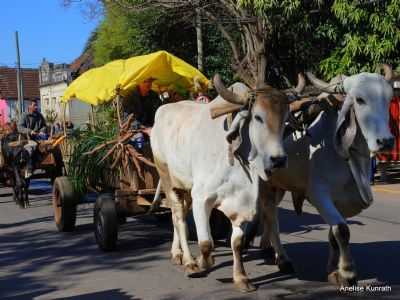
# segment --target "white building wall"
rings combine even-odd
[[[61,123],[63,119],[63,105],[61,101],[64,92],[67,87],[67,82],[55,83],[57,84],[43,86],[40,88],[41,106],[41,112],[45,117],[47,111],[52,110],[57,113],[57,121]],[[66,112],[66,119],[72,122],[76,128],[83,125],[87,121],[89,120],[90,105],[84,103],[77,100],[73,100],[68,102]]]
[[[90,114],[91,106],[87,104],[78,100],[70,100],[68,105],[68,109],[67,111],[68,115],[68,119],[73,123],[75,128],[80,127],[81,127],[87,122],[90,120]]]
[[[47,111],[52,110],[57,113],[57,120],[62,121],[62,110],[61,99],[64,92],[67,87],[67,83],[62,82],[51,85],[48,85],[40,87],[41,109],[42,114],[46,117]]]

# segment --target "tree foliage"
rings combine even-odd
[[[340,73],[352,74],[363,71],[375,71],[377,66],[384,62],[399,66],[400,60],[396,52],[400,42],[400,0],[306,0],[213,0],[98,0],[106,4],[106,11],[104,23],[99,30],[98,44],[102,44],[102,51],[108,53],[101,61],[138,54],[159,49],[165,49],[183,58],[192,64],[196,62],[196,54],[194,23],[196,9],[200,9],[203,19],[206,39],[205,54],[206,64],[205,69],[208,77],[216,71],[227,73],[234,72],[247,83],[257,80],[264,80],[283,88],[282,73],[293,80],[299,71],[310,70],[318,71],[328,79]],[[109,14],[111,5],[119,8],[118,14]],[[128,40],[124,34],[135,35],[134,39]],[[145,17],[155,13],[155,18]],[[229,72],[228,64],[232,67]]]
[[[104,17],[102,22],[96,31],[96,36],[91,42],[91,48],[93,48],[95,64],[99,66],[116,59],[127,58],[133,56],[145,54],[162,49],[168,51],[190,63],[196,66],[196,34],[193,25],[194,20],[190,18],[182,19],[178,13],[170,10],[155,8],[143,11],[138,11],[126,10],[122,7],[109,2],[104,9]],[[204,42],[205,60],[205,71],[206,75],[211,76],[217,71],[221,73],[225,79],[232,79],[232,74],[230,67],[230,49],[228,45],[222,42],[223,39],[219,32],[212,26],[206,24],[203,28],[205,38]]]
[[[335,21],[325,26],[325,32],[331,32],[330,38],[336,46],[325,59],[323,59],[320,65],[323,72],[326,76],[331,77],[338,73],[348,73],[353,74],[362,71],[375,71],[377,66],[383,62],[398,66],[400,62],[398,51],[400,44],[400,0],[374,1],[355,1],[335,0],[331,7],[331,19]]]

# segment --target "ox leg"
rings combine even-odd
[[[325,188],[324,185],[316,183],[313,187],[311,201],[323,218],[331,227],[329,237],[331,251],[328,263],[328,280],[337,285],[353,285],[357,283],[355,265],[352,259],[349,246],[350,234],[349,228],[345,220],[336,208],[329,196],[329,194]],[[340,257],[337,258],[338,252]],[[335,263],[338,259],[338,264]]]
[[[173,233],[173,240],[171,250],[172,263],[178,265],[182,265],[183,263],[182,261],[183,257],[183,253],[180,244],[178,232],[174,224]]]
[[[24,208],[28,208],[30,206],[29,201],[29,188],[30,180],[28,179],[21,179],[23,180],[22,191],[22,195],[24,204]]]
[[[341,285],[350,286],[357,284],[355,265],[351,256],[349,245],[350,236],[350,232],[347,224],[341,223],[342,224],[335,225],[330,228],[330,249],[331,247],[330,261],[328,262],[328,266],[331,270],[328,269],[329,274],[328,276],[328,280],[333,283],[337,285]],[[335,264],[338,270],[333,270],[333,263],[337,263],[337,259],[339,264]],[[337,253],[339,253],[338,259],[337,258]]]
[[[334,271],[337,271],[338,266],[339,262],[339,247],[337,242],[336,239],[333,234],[332,227],[330,227],[329,234],[329,256],[328,260],[327,269],[328,274],[333,274]]]
[[[196,226],[196,229],[200,251],[201,253],[197,260],[198,264],[201,269],[206,270],[210,268],[214,265],[214,259],[211,253],[213,249],[213,240],[211,236],[210,224],[209,221],[212,209],[212,206],[206,201],[199,201],[193,197],[193,214]]]
[[[269,186],[264,191],[263,197],[261,200],[262,210],[264,218],[264,229],[261,241],[261,248],[264,249],[267,258],[273,258],[269,256],[274,255],[275,262],[278,266],[281,272],[288,273],[294,273],[294,268],[288,256],[281,243],[280,236],[278,214],[278,206],[286,191]]]
[[[21,208],[25,208],[24,204],[23,193],[23,186],[21,177],[18,169],[16,168],[18,167],[13,167],[15,181],[15,185],[14,189],[15,193],[15,199],[17,203]]]
[[[239,225],[239,227],[236,223],[232,222],[232,227],[231,246],[233,253],[233,280],[235,285],[240,291],[245,292],[250,292],[256,290],[255,286],[251,284],[246,274],[241,256],[242,240],[244,233],[243,224]]]
[[[182,262],[185,268],[185,271],[188,275],[199,272],[199,268],[192,256],[189,248],[187,236],[187,231],[186,217],[187,207],[185,207],[184,199],[178,195],[176,191],[170,190],[168,193],[171,200],[171,204],[172,218],[174,226],[174,232],[176,231],[179,237],[179,241],[182,251]]]

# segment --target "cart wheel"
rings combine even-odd
[[[68,177],[57,177],[54,182],[52,200],[54,212],[54,217],[57,227],[60,232],[66,232],[75,230],[76,217],[78,198]]]
[[[94,209],[94,215],[95,235],[96,241],[100,249],[104,251],[111,251],[116,249],[116,247],[118,236],[118,225],[119,219],[117,213],[116,206],[113,195],[108,193],[106,194],[102,194],[97,198]]]

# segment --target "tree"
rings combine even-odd
[[[95,64],[99,66],[113,60],[144,54],[162,49],[170,52],[190,63],[195,66],[199,58],[195,56],[197,43],[196,42],[195,20],[189,19],[183,19],[175,12],[168,10],[163,10],[156,8],[138,12],[124,9],[119,6],[112,3],[106,3],[103,7],[103,19],[96,31],[89,37],[85,50],[93,53]],[[230,69],[230,50],[228,45],[223,42],[223,38],[219,32],[214,27],[209,24],[202,24],[203,40],[203,59],[204,71],[207,76],[212,76],[216,71],[220,72],[224,79],[230,81],[232,78],[232,73]]]
[[[312,0],[308,1],[288,0],[283,1],[265,0],[220,0],[216,1],[202,0],[152,0],[148,1],[128,0],[108,0],[128,10],[135,11],[145,11],[149,9],[160,8],[181,13],[182,18],[195,18],[194,13],[200,11],[206,22],[215,25],[231,49],[232,57],[231,65],[233,69],[241,79],[252,86],[256,86],[266,81],[275,83],[279,85],[280,75],[274,77],[275,73],[289,72],[293,78],[299,68],[315,63],[315,59],[319,60],[330,44],[323,39],[326,45],[323,50],[312,49],[311,41],[313,36],[313,30],[321,22],[322,18],[312,18],[312,14],[317,15],[312,11],[323,9],[325,14],[328,10],[325,1]]]
[[[187,31],[195,27],[196,12],[201,14],[202,28],[215,32],[217,38],[222,36],[226,42],[213,45],[218,52],[229,50],[225,55],[217,55],[218,66],[229,64],[240,79],[253,86],[266,81],[282,89],[287,86],[282,74],[293,80],[299,71],[309,70],[320,71],[327,79],[341,73],[353,74],[362,71],[374,71],[378,63],[387,62],[396,66],[400,63],[396,50],[399,46],[400,38],[400,31],[398,27],[400,16],[400,0],[355,0],[351,1],[341,0],[309,0],[305,1],[291,0],[164,0],[102,0],[103,3],[116,5],[125,11],[140,13],[159,9],[184,23]],[[204,56],[206,73],[210,53],[205,45]],[[213,44],[214,37],[209,37],[206,31],[204,44]],[[166,17],[164,25],[174,21]],[[193,50],[192,54],[197,52],[192,41]],[[189,60],[193,65],[196,61]]]
[[[396,0],[378,1],[380,0],[360,1],[353,1],[337,0],[332,3],[331,9],[332,15],[331,20],[336,21],[328,23],[325,27],[325,33],[331,33],[329,37],[335,46],[328,57],[321,62],[321,69],[326,77],[332,77],[339,73],[348,73],[353,74],[363,71],[375,71],[377,66],[383,62],[398,66],[400,62],[398,54],[398,50],[400,46],[400,1]]]

